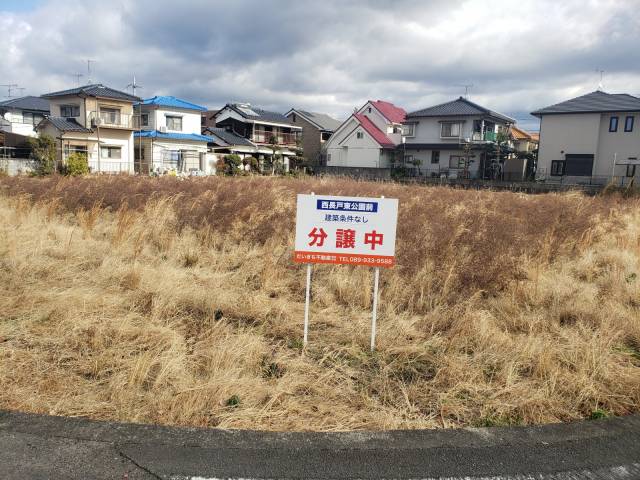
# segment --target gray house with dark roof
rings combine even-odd
[[[34,127],[38,125],[45,115],[49,114],[49,101],[41,97],[33,96],[24,96],[26,97],[15,98],[0,102],[0,130],[15,134],[34,137],[37,135]]]
[[[325,114],[293,108],[284,115],[294,124],[302,127],[302,141],[303,155],[311,165],[318,165],[320,161],[322,149],[325,143],[337,129],[343,123]]]
[[[496,178],[500,175],[504,159],[497,158],[495,146],[495,142],[499,132],[506,132],[516,120],[461,97],[455,100],[408,113],[403,124],[403,144],[398,147],[402,152],[405,166],[414,166],[417,172],[422,175],[455,178]]]
[[[215,117],[216,127],[225,129],[247,139],[257,147],[255,154],[259,160],[270,159],[273,155],[273,149],[275,145],[276,153],[283,156],[286,170],[288,167],[288,158],[296,155],[297,142],[302,131],[301,127],[294,124],[283,114],[269,111],[258,108],[246,103],[229,103],[218,112]]]
[[[597,91],[534,111],[532,115],[539,117],[541,122],[537,175],[538,179],[551,182],[592,183],[608,183],[614,176],[617,182],[624,183],[640,176],[640,98],[626,94],[611,94],[601,91]]]

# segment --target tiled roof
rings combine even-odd
[[[292,109],[290,112],[295,112],[302,115],[312,122],[316,124],[320,129],[332,132],[336,130],[340,126],[342,122],[335,119],[328,115],[320,113],[303,110]]]
[[[375,101],[371,101],[369,102],[392,123],[401,123],[404,121],[407,114],[405,110],[392,104],[392,103],[380,100]]]
[[[53,92],[42,95],[42,97],[47,98],[71,95],[83,95],[93,97],[108,98],[136,102],[141,100],[139,97],[131,95],[127,93],[107,87],[101,84],[92,84],[71,89]]]
[[[84,127],[76,121],[72,119],[68,119],[63,117],[59,117],[47,116],[42,122],[49,122],[56,128],[62,132],[70,132],[68,131],[76,132],[91,133],[92,130]]]
[[[144,100],[137,105],[147,105],[162,106],[185,109],[201,111],[207,111],[207,108],[202,106],[191,103],[173,96],[156,96]]]
[[[158,139],[181,140],[207,142],[211,141],[211,138],[204,135],[188,133],[184,133],[160,132],[156,130],[135,132],[134,133],[135,138],[151,138]]]
[[[364,129],[372,136],[377,143],[384,147],[395,147],[395,143],[383,132],[365,115],[357,113],[353,115]]]
[[[514,125],[514,126],[511,127],[511,136],[516,140],[531,140],[532,136],[528,133],[523,130],[520,129]]]
[[[33,96],[24,96],[26,97],[15,98],[0,102],[0,109],[5,108],[12,108],[24,110],[29,110],[45,112],[49,112],[49,101],[41,97]]]
[[[228,145],[244,146],[248,146],[253,147],[255,145],[247,139],[232,132],[228,131],[223,128],[213,128],[209,127],[205,129],[205,132],[210,132],[211,136],[218,138]]]
[[[581,113],[615,112],[636,111],[640,111],[640,98],[626,94],[611,94],[601,91],[596,91],[534,111],[531,115],[540,116],[546,114]]]
[[[286,124],[297,128],[286,116],[280,113],[265,110],[246,104],[233,103],[225,105],[230,108],[245,118],[255,120],[260,120],[265,122]]]
[[[507,116],[488,109],[472,102],[462,97],[455,100],[416,111],[407,114],[407,118],[420,117],[460,116],[477,115],[484,115],[493,117],[509,123],[515,123],[515,120]]]
[[[537,132],[530,134],[533,141],[539,142],[540,136],[541,135]]]

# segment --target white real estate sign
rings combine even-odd
[[[301,263],[349,264],[375,267],[392,267],[395,262],[395,247],[398,206],[398,199],[372,198],[298,194],[297,199],[296,232],[294,262]]]

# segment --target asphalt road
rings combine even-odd
[[[178,428],[102,422],[0,411],[0,479],[281,479],[378,479],[382,478],[415,479],[559,479],[640,479],[640,416],[550,426],[426,431],[359,432],[347,433],[284,433]]]

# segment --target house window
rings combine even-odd
[[[551,164],[551,175],[554,176],[560,176],[564,175],[565,167],[565,161],[557,160],[553,160]]]
[[[134,159],[138,161],[139,161],[145,158],[145,149],[144,148],[136,147],[134,149]]]
[[[362,139],[364,137],[363,132],[359,131],[356,134],[356,135],[358,139]]]
[[[182,117],[178,116],[168,116],[167,114],[166,119],[166,126],[168,130],[181,131],[182,131]]]
[[[293,113],[292,116],[292,122],[295,123],[296,123],[297,119],[297,117],[295,113]]]
[[[630,164],[626,165],[626,177],[634,177],[635,175],[636,169],[636,165],[634,164]]]
[[[445,138],[460,137],[460,123],[447,123],[441,123],[441,137]]]
[[[451,155],[449,159],[449,168],[456,169],[460,169],[464,168],[464,164],[465,162],[464,157],[455,155]]]
[[[102,146],[101,149],[101,158],[106,159],[121,159],[121,147],[107,146]]]
[[[28,124],[35,126],[36,126],[42,121],[44,117],[42,115],[30,112],[23,112],[23,123]]]
[[[80,116],[80,112],[79,105],[61,105],[60,108],[60,116],[63,117],[67,118],[74,117],[78,117]]]
[[[439,164],[440,162],[440,151],[437,151],[435,150],[431,152],[431,164]]]
[[[323,142],[327,141],[331,137],[331,133],[329,132],[322,132],[321,135],[321,141]]]
[[[414,135],[415,124],[404,124],[402,128],[403,128],[403,135],[407,137],[413,137]]]
[[[141,114],[141,125],[144,126],[148,126],[149,124],[149,115],[148,113],[145,113]]]
[[[331,161],[331,154],[327,154],[327,163],[330,163]]]
[[[100,119],[107,124],[116,125],[120,124],[120,110],[115,108],[100,108]]]
[[[372,112],[372,108],[370,107],[369,106],[367,110],[369,114],[370,113]]]
[[[625,124],[624,131],[627,132],[633,132],[634,118],[633,116],[627,116],[625,119]]]
[[[392,133],[395,134],[402,133],[402,132],[401,128],[400,128],[396,126],[394,126],[392,130]]]
[[[404,163],[407,164],[413,164],[414,159],[413,155],[405,155],[404,158]]]
[[[613,116],[610,118],[609,131],[610,132],[617,132],[618,128],[618,120],[619,120],[617,116]]]

